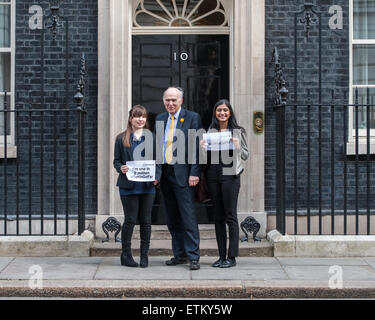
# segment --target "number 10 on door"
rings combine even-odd
[[[179,55],[180,60],[184,61],[188,60],[189,56],[187,53],[184,52]],[[178,55],[175,51],[174,53],[174,60],[177,61],[178,57]]]

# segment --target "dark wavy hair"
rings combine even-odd
[[[235,129],[240,129],[245,132],[245,129],[239,125],[238,124],[232,107],[230,103],[227,99],[220,99],[215,105],[213,109],[212,120],[209,129],[214,129],[218,130],[220,129],[218,119],[217,121],[216,114],[216,110],[219,105],[226,105],[230,111],[230,116],[228,120],[228,129],[232,131]]]
[[[145,129],[149,129],[148,119],[148,115],[147,111],[145,107],[141,105],[134,105],[129,112],[128,121],[127,127],[123,134],[123,143],[125,147],[129,147],[131,146],[130,141],[130,136],[132,132],[132,127],[131,122],[134,117],[138,117],[143,116],[146,118],[146,122],[144,128]]]

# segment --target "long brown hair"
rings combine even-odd
[[[124,147],[129,147],[131,146],[130,141],[130,136],[132,132],[132,127],[131,122],[134,117],[138,117],[142,116],[146,118],[146,122],[144,128],[145,129],[149,129],[149,126],[147,118],[149,116],[145,107],[141,105],[134,105],[129,112],[128,121],[127,127],[123,134],[123,139],[122,139]]]

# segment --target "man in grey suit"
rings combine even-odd
[[[192,161],[196,163],[189,163],[189,143],[194,143],[194,141],[189,141],[188,129],[193,129],[198,130],[202,128],[200,116],[196,113],[185,109],[181,107],[183,102],[183,93],[182,89],[175,87],[170,87],[164,92],[163,101],[167,112],[159,114],[156,119],[156,123],[162,124],[164,129],[163,160],[161,183],[161,188],[165,204],[167,225],[172,237],[172,248],[174,256],[165,263],[169,266],[187,263],[190,260],[190,270],[197,270],[200,268],[199,261],[200,256],[199,243],[200,240],[197,219],[195,214],[194,193],[194,187],[198,184],[200,175],[200,167],[197,161]],[[185,153],[180,149],[182,156],[177,153],[182,144]],[[176,143],[180,144],[176,149]]]

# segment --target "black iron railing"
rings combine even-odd
[[[360,225],[365,226],[366,234],[374,234],[375,224],[371,225],[371,216],[375,217],[375,179],[374,160],[375,128],[370,126],[375,118],[375,108],[374,97],[370,97],[370,90],[367,90],[367,104],[359,103],[358,96],[358,89],[355,89],[355,103],[351,105],[335,103],[333,98],[331,104],[315,104],[309,99],[306,104],[280,105],[276,107],[277,119],[276,145],[277,189],[276,209],[278,230],[283,233],[306,234],[360,234]],[[360,128],[359,118],[360,114],[366,115],[365,127]],[[318,218],[313,229],[313,216]],[[335,227],[336,222],[341,224],[340,230]],[[324,225],[330,225],[330,230],[324,229]],[[297,222],[301,217],[305,218],[304,222]],[[330,221],[323,220],[326,216],[330,216]],[[365,222],[359,218],[366,216]],[[286,217],[294,217],[288,221]]]
[[[76,100],[78,107],[70,109],[39,109],[28,106],[17,105],[12,111],[9,107],[8,98],[5,93],[4,102],[4,108],[0,109],[3,130],[0,134],[0,147],[2,151],[0,159],[0,188],[1,192],[0,201],[0,235],[68,235],[74,230],[81,234],[84,230],[85,225],[84,196],[84,141],[85,111],[82,104],[83,96],[80,100]],[[71,224],[77,223],[77,229]]]
[[[323,85],[322,72],[322,14],[316,10],[311,3],[306,3],[302,11],[294,13],[294,68],[292,76],[294,91],[290,100],[285,74],[277,47],[273,51],[273,60],[275,72],[275,79],[274,109],[276,113],[276,224],[279,231],[284,234],[375,234],[375,199],[375,92],[367,88],[355,88],[351,94],[353,102],[349,103],[349,94],[337,88],[329,90]],[[311,65],[317,66],[317,70],[298,69],[308,58]],[[298,47],[298,42],[303,42],[303,56],[299,56],[301,51]],[[315,40],[312,34],[313,25],[317,30]],[[313,78],[312,73],[316,72],[317,76]]]
[[[0,97],[0,235],[67,235],[77,231],[80,235],[85,227],[84,195],[85,191],[85,151],[85,101],[86,75],[85,54],[81,59],[80,77],[74,98],[76,105],[72,108],[71,61],[69,18],[64,16],[58,0],[53,0],[48,3],[43,3],[43,25],[31,35],[39,47],[30,47],[31,55],[40,50],[40,65],[33,69],[36,75],[32,83],[39,87],[32,86],[27,89],[21,86],[16,87],[16,93],[13,92],[15,104],[11,106],[8,96]],[[60,63],[54,63],[58,58]]]

